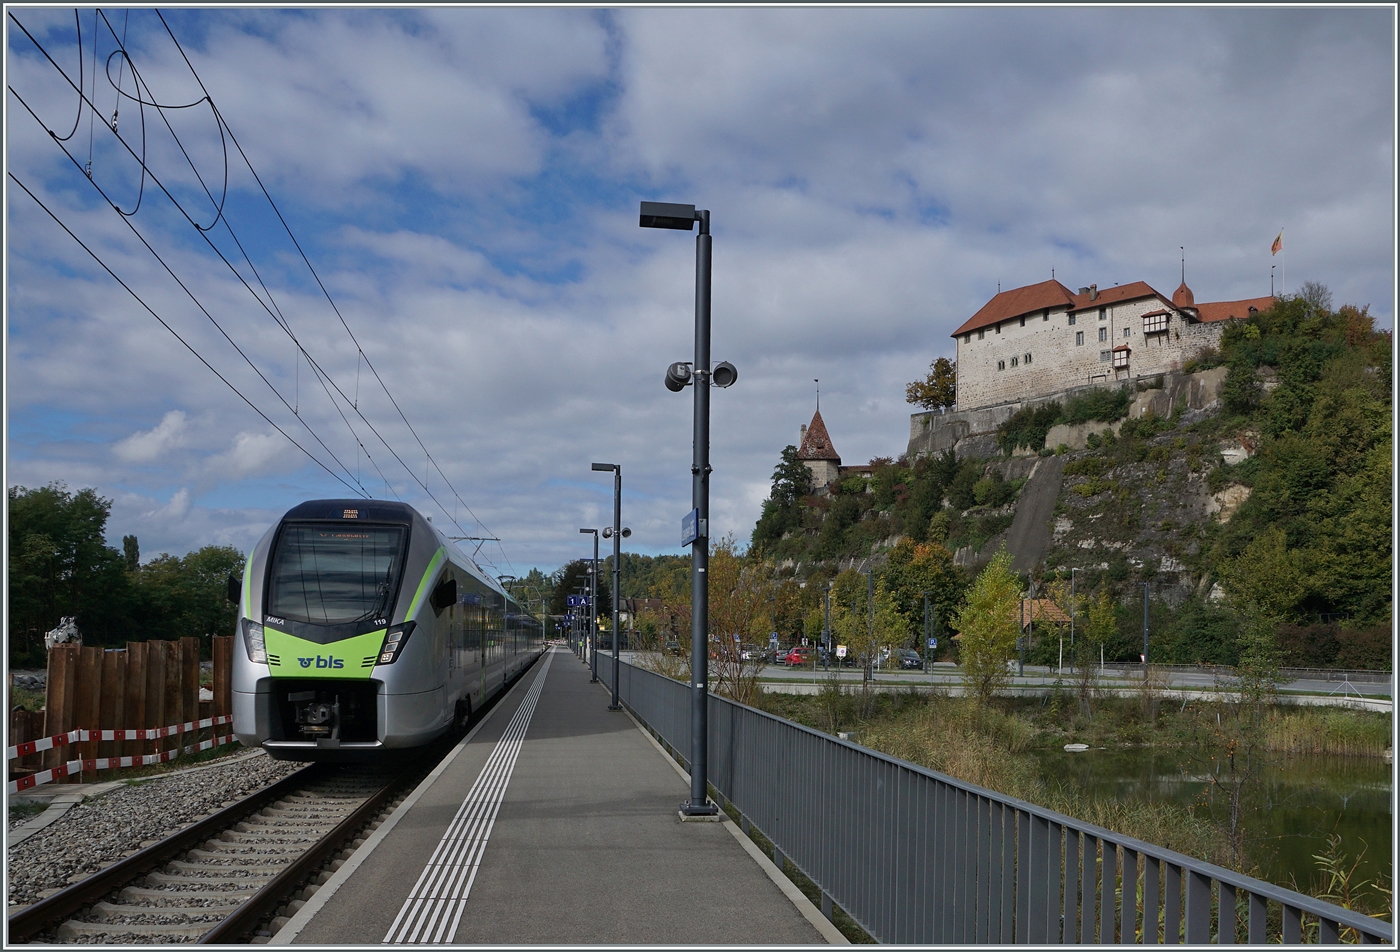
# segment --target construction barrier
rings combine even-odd
[[[68,745],[95,741],[150,740],[169,737],[232,723],[232,715],[218,716],[160,728],[140,729],[76,730],[7,747],[7,761]],[[11,794],[62,778],[88,771],[151,765],[169,761],[183,754],[194,753],[232,742],[235,738],[233,734],[226,734],[194,745],[143,755],[115,757],[75,759],[9,782],[7,788]]]

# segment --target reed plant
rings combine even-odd
[[[1287,710],[1276,709],[1263,721],[1263,744],[1266,750],[1290,753],[1312,753],[1378,757],[1391,747],[1391,722],[1385,715],[1328,708],[1303,708]]]

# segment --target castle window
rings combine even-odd
[[[1168,329],[1169,315],[1164,313],[1144,317],[1144,334],[1165,333]]]
[[[964,344],[970,344],[971,340],[971,333],[969,332],[964,335]]]
[[[1100,327],[1098,333],[1098,339],[1101,343],[1107,341],[1107,327]]]
[[[1046,307],[1043,311],[1042,318],[1043,322],[1048,322],[1050,313],[1050,309]]]
[[[999,372],[1005,370],[1005,361],[1000,359],[997,363],[997,368]]]
[[[1077,315],[1072,313],[1068,315],[1068,326],[1074,326],[1077,321]]]
[[[1130,351],[1125,348],[1118,350],[1113,353],[1113,364],[1115,370],[1124,369],[1128,369]]]
[[[1001,332],[1001,325],[999,322],[996,326],[995,331],[998,336]]]
[[[985,339],[985,330],[981,328],[978,332],[978,341]]]
[[[1128,339],[1131,335],[1131,327],[1126,325],[1123,329],[1123,337]]]
[[[1013,356],[1010,360],[1012,368],[1018,367],[1018,358]]]
[[[1076,346],[1082,346],[1084,343],[1084,332],[1078,331],[1076,334]]]
[[[1099,358],[1101,362],[1107,362],[1111,360],[1112,356],[1112,351],[1108,350],[1101,350],[1100,353],[1100,358]]]
[[[1030,353],[1026,353],[1023,359],[1024,363],[1028,365],[1032,363],[1032,356]]]
[[[1106,319],[1106,307],[1100,307],[1098,311],[1098,318],[1101,322]]]

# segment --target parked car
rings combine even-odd
[[[741,645],[740,657],[742,661],[755,661],[761,663],[766,663],[767,659],[767,649],[753,645]]]
[[[910,649],[902,649],[899,653],[899,667],[902,669],[923,669],[923,659],[918,652]]]
[[[801,666],[812,662],[815,657],[815,649],[807,647],[793,647],[787,654],[784,659],[784,663],[790,666]]]

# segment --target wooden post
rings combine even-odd
[[[101,699],[99,725],[101,729],[127,728],[125,712],[127,650],[110,649],[103,652]],[[100,744],[98,757],[120,757],[121,742],[105,741]]]
[[[79,656],[74,727],[86,729],[97,729],[100,725],[102,666],[103,648],[96,646],[85,646],[80,649]],[[86,741],[73,748],[83,760],[98,757],[98,741]]]
[[[200,719],[199,691],[200,669],[200,643],[198,637],[187,636],[181,638],[179,643],[181,655],[182,681],[182,701],[183,715],[180,722],[196,721]],[[180,742],[182,746],[189,746],[198,742],[201,738],[201,732],[196,731],[181,737]]]
[[[231,678],[235,636],[213,636],[212,641],[213,669],[213,711],[216,716],[231,714]],[[228,733],[228,728],[221,728],[218,733]]]
[[[144,642],[127,642],[127,682],[125,720],[124,729],[141,729],[151,726],[147,721],[147,674],[148,644]],[[125,741],[120,756],[138,756],[145,751],[146,743],[135,741]]]
[[[52,736],[72,730],[74,726],[74,703],[80,646],[69,644],[58,644],[49,651],[47,662],[45,736]],[[71,749],[65,745],[53,748],[44,758],[44,765],[49,768],[63,763],[73,755]]]
[[[167,640],[159,642],[165,657],[165,720],[159,726],[167,726],[185,721],[183,713],[183,694],[182,690],[183,672],[180,662],[180,647],[178,641]],[[177,748],[183,740],[179,735],[166,738],[160,749],[169,750]]]
[[[166,656],[163,646],[166,642],[149,640],[146,644],[146,697],[145,722],[142,726],[148,728],[158,728],[166,725],[167,696],[165,691],[166,675]],[[143,753],[154,753],[160,750],[159,741],[155,740],[143,745]]]

